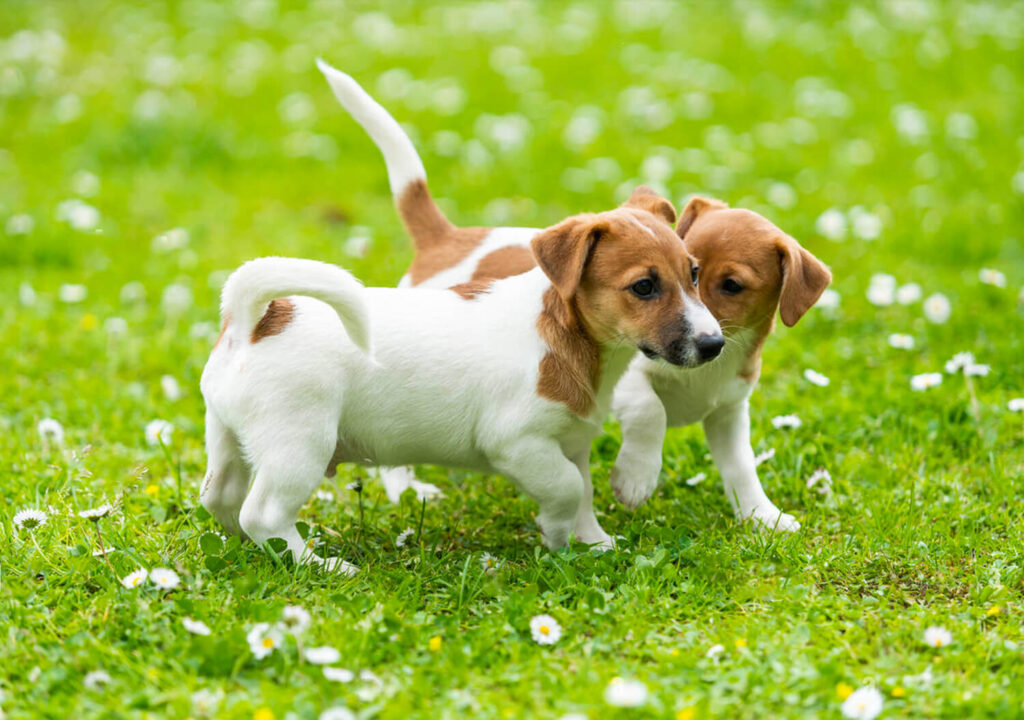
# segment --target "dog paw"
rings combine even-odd
[[[358,567],[338,557],[331,557],[323,560],[321,567],[327,572],[332,573],[336,573],[350,577],[355,575],[359,571]]]
[[[743,518],[753,521],[758,528],[765,531],[773,532],[777,531],[791,533],[798,531],[801,526],[794,516],[783,512],[773,505],[759,506],[743,514]]]
[[[647,501],[651,496],[657,487],[658,471],[641,475],[631,473],[629,478],[616,466],[611,472],[610,481],[615,497],[630,510],[635,509]]]
[[[579,542],[588,545],[591,550],[608,551],[615,549],[615,539],[602,530],[596,532],[577,534],[576,539]]]

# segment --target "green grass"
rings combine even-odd
[[[213,691],[217,718],[316,718],[326,707],[348,706],[362,718],[657,717],[840,717],[839,688],[874,684],[885,696],[884,718],[1017,718],[1024,713],[1022,480],[1024,415],[1007,410],[1007,400],[1023,395],[1024,129],[1024,7],[958,3],[679,5],[651,13],[641,4],[414,5],[410,3],[125,3],[6,0],[0,18],[0,465],[5,508],[0,514],[0,717],[201,717],[192,693]],[[374,483],[359,497],[344,487],[362,470],[344,467],[330,489],[336,502],[312,501],[302,514],[322,544],[363,568],[352,580],[325,576],[244,545],[218,546],[217,527],[196,502],[204,464],[199,376],[217,330],[217,291],[226,271],[254,256],[273,253],[337,261],[371,284],[394,285],[411,256],[391,203],[383,163],[369,139],[338,107],[312,63],[317,54],[351,72],[415,132],[435,192],[457,222],[547,225],[575,211],[608,209],[639,181],[653,182],[678,202],[698,191],[762,212],[832,266],[842,302],[772,336],[752,410],[755,449],[778,451],[760,470],[770,497],[804,524],[792,538],[759,534],[732,521],[699,428],[669,432],[662,488],[635,514],[616,504],[605,481],[620,440],[612,420],[592,455],[599,516],[606,530],[624,537],[617,553],[544,552],[533,519],[535,507],[502,478],[425,468],[447,495],[422,507],[410,496],[392,507]],[[334,683],[300,657],[294,639],[262,661],[252,658],[245,637],[255,622],[277,622],[286,604],[308,608],[314,621],[298,642],[339,648],[342,668],[376,673],[383,683]],[[880,271],[951,299],[949,322],[928,323],[920,302],[877,308],[865,299],[871,275]],[[815,228],[823,211],[861,206],[883,222],[878,239],[825,240]],[[909,380],[967,349],[992,371],[973,380],[977,415],[963,376],[947,375],[939,388],[913,393]],[[651,692],[643,709],[617,711],[601,699],[614,676],[641,679]],[[119,578],[139,567],[174,567],[183,581],[174,591],[123,588]],[[100,211],[99,232],[79,232],[54,216],[59,203],[76,196]],[[600,118],[600,134],[579,148],[565,142],[563,129],[584,105]],[[549,648],[531,641],[528,621],[541,612],[558,618],[564,635]],[[504,116],[508,128],[527,127],[520,145],[502,151],[485,116]],[[147,444],[143,429],[158,417],[176,428],[166,450]],[[919,109],[927,134],[899,133],[897,105]],[[51,508],[44,527],[17,529],[12,516],[25,507]],[[177,226],[188,230],[187,246],[159,252],[151,239]],[[170,285],[190,289],[192,303],[176,314],[160,300]],[[64,425],[65,444],[44,443],[35,428],[48,416]],[[954,643],[938,651],[924,645],[923,631],[934,624],[949,629]],[[806,479],[821,466],[834,478],[830,496],[806,488]],[[106,501],[118,509],[94,524],[75,514]],[[61,302],[58,289],[69,282],[87,286],[83,302]],[[792,412],[804,420],[797,430],[775,431],[769,419]],[[983,266],[1007,273],[1006,289],[980,283]],[[364,258],[345,252],[351,236],[372,237]],[[6,234],[11,216],[35,220],[27,235]],[[911,352],[888,347],[894,331],[915,336]],[[176,378],[183,394],[173,401],[160,388],[164,374]],[[210,637],[187,634],[183,617],[206,621]],[[421,525],[423,529],[404,549],[393,545],[399,531]],[[826,389],[803,380],[807,367],[832,378]],[[110,684],[87,690],[85,675],[103,669]],[[501,561],[493,576],[479,562],[485,552]],[[691,488],[682,481],[703,470],[709,479]],[[932,668],[931,685],[905,679]],[[108,331],[115,316],[128,324],[122,335]]]

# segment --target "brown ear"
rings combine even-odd
[[[676,223],[676,210],[670,201],[657,194],[654,190],[647,186],[642,185],[637,187],[630,197],[621,207],[629,207],[644,210],[664,219],[670,226]]]
[[[715,210],[727,209],[728,205],[721,201],[715,199],[696,196],[689,200],[680,217],[676,228],[676,232],[679,237],[685,239],[686,234],[698,217],[707,212]]]
[[[582,279],[584,270],[595,244],[601,236],[609,230],[608,223],[592,215],[580,215],[568,219],[557,225],[541,231],[531,242],[531,248],[539,266],[548,277],[561,297],[568,300],[575,294]]]
[[[788,327],[793,326],[814,304],[833,279],[831,273],[825,265],[791,238],[783,237],[777,241],[781,258],[781,265],[783,281],[780,297],[780,312],[783,323]]]

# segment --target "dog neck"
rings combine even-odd
[[[602,347],[586,328],[573,304],[563,299],[552,286],[544,291],[542,309],[537,321],[537,329],[549,349],[540,362],[538,382],[538,394],[547,399],[564,404],[577,416],[588,417],[596,407],[606,401],[611,389],[625,370],[636,351],[630,346]]]

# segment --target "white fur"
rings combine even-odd
[[[363,288],[341,268],[311,261],[269,258],[247,262],[226,282],[223,313],[232,319],[204,369],[201,385],[207,408],[208,471],[201,492],[202,503],[230,530],[243,532],[259,544],[275,536],[286,539],[295,559],[312,560],[295,528],[296,515],[327,471],[340,461],[377,465],[438,464],[507,475],[541,506],[537,520],[549,548],[562,547],[575,526],[582,541],[609,546],[610,540],[593,517],[589,502],[589,446],[609,408],[614,385],[636,351],[632,347],[607,349],[595,408],[588,418],[576,417],[564,405],[540,397],[536,392],[540,361],[548,349],[535,328],[543,293],[551,283],[539,269],[494,283],[489,292],[469,301],[448,290]],[[250,342],[255,301],[278,293],[291,296],[295,314],[281,333]],[[354,337],[372,328],[373,359]],[[333,295],[323,289],[327,283],[344,289]],[[305,296],[314,292],[331,304]]]
[[[425,169],[410,139],[395,119],[380,105],[350,76],[318,59],[317,66],[324,75],[338,100],[369,134],[384,156],[392,193],[397,197],[410,181],[426,178]]]

